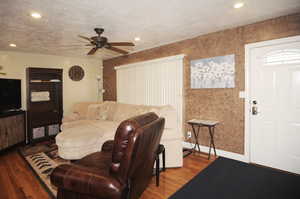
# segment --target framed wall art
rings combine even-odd
[[[202,59],[192,60],[191,63],[191,89],[206,88],[235,88],[235,58],[234,53],[230,55],[221,56],[215,57]]]

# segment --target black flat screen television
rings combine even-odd
[[[4,79],[0,78],[0,112],[4,112],[12,110],[20,109],[21,107],[21,80],[17,79]]]

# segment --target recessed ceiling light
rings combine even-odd
[[[16,47],[16,44],[10,43],[12,44],[9,44],[10,47]]]
[[[243,7],[244,5],[244,3],[242,2],[237,2],[239,3],[235,3],[233,7],[237,9]]]
[[[31,17],[32,17],[36,19],[40,19],[42,17],[40,13],[34,12],[31,13]]]
[[[136,41],[140,41],[141,40],[140,37],[135,37],[134,40]]]

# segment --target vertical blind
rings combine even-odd
[[[179,129],[182,130],[183,96],[183,61],[184,55],[177,55],[153,60],[115,67],[117,75],[117,101],[121,103],[151,105],[153,106],[170,105],[176,109],[179,121]]]

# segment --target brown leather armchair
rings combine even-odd
[[[153,168],[157,151],[164,127],[165,122],[164,118],[160,118],[154,113],[148,113],[123,121],[119,126],[115,135],[114,141],[108,141],[103,144],[101,151],[89,155],[71,164],[62,165],[57,167],[51,175],[51,182],[58,188],[57,199],[135,199],[139,198],[148,185],[152,176]]]

